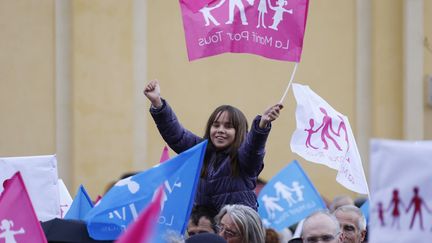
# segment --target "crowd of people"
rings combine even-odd
[[[354,205],[354,201],[348,196],[342,196],[334,199],[327,210],[319,210],[313,213],[297,224],[287,228],[279,232],[271,228],[266,228],[263,224],[257,212],[251,207],[239,204],[230,205],[226,205],[218,212],[209,207],[201,206],[195,206],[192,211],[188,224],[186,234],[186,239],[175,235],[165,238],[168,243],[179,243],[183,242],[188,243],[200,242],[213,243],[225,242],[232,243],[296,243],[300,242],[309,243],[325,242],[332,243],[358,243],[367,242],[367,236],[366,219],[362,212],[358,207]],[[340,204],[344,202],[347,204]]]
[[[354,201],[348,196],[337,196],[329,206],[327,210],[319,210],[313,213],[297,224],[287,228],[279,232],[271,228],[266,228],[263,224],[257,212],[251,207],[239,204],[230,205],[226,205],[217,213],[211,208],[200,206],[195,206],[192,211],[188,224],[185,243],[198,242],[205,242],[210,243],[214,242],[243,243],[295,243],[299,242],[310,243],[326,242],[331,243],[358,243],[367,242],[367,238],[366,219],[359,207],[355,206]],[[184,242],[180,239],[176,240],[173,238],[168,242]]]
[[[206,124],[204,135],[199,137],[186,129],[178,120],[172,108],[165,99],[161,98],[159,81],[154,80],[145,85],[144,94],[151,103],[150,112],[163,139],[177,153],[181,153],[206,139],[208,143],[205,154],[201,174],[196,193],[194,205],[188,225],[185,241],[182,237],[172,237],[166,242],[184,242],[188,243],[199,242],[259,243],[298,242],[312,243],[323,242],[346,242],[355,243],[366,242],[366,219],[350,197],[337,197],[329,206],[329,211],[317,211],[309,216],[294,227],[278,232],[273,229],[264,227],[262,220],[257,212],[258,207],[257,198],[257,180],[264,166],[265,145],[271,129],[272,122],[278,118],[283,107],[278,103],[270,107],[253,119],[250,129],[246,118],[240,110],[230,105],[222,105],[215,109],[211,114]]]

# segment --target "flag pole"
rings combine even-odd
[[[278,102],[281,104],[282,104],[289,90],[295,75],[298,64],[296,61],[294,68],[293,72],[292,72],[290,80],[286,89],[285,90],[285,91],[280,101]]]

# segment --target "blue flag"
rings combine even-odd
[[[369,219],[369,200],[366,200],[362,205],[360,208],[360,209],[365,217],[365,218],[368,223]]]
[[[258,212],[262,219],[265,226],[268,227],[273,228],[279,231],[296,223],[318,209],[325,209],[325,204],[313,185],[296,160],[294,160],[268,182],[264,188],[260,192],[258,199],[259,205]]]
[[[72,203],[64,218],[65,219],[84,220],[84,219],[87,214],[94,206],[92,201],[82,184],[80,186],[75,197],[74,198]]]
[[[204,141],[188,150],[165,162],[157,165],[148,170],[122,180],[116,183],[93,209],[86,215],[87,227],[88,231],[91,237],[97,240],[116,240],[131,222],[135,220],[140,212],[150,204],[159,186],[163,185],[164,192],[160,215],[157,221],[157,234],[160,235],[168,231],[183,234],[187,225],[194,199],[196,189],[199,178],[206,147],[208,141]]]

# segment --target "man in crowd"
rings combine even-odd
[[[346,195],[339,195],[335,197],[334,198],[332,202],[329,207],[330,211],[331,212],[333,213],[336,209],[342,206],[347,205],[354,205],[354,201],[353,200],[350,196]]]
[[[192,210],[190,219],[189,220],[187,230],[189,236],[202,233],[216,233],[216,228],[214,217],[215,217],[217,213],[218,212],[208,207],[202,206],[195,206]]]
[[[333,243],[342,243],[342,236],[340,233],[340,228],[339,223],[335,217],[331,214],[326,211],[317,211],[306,218],[303,224],[302,234],[302,238],[304,243],[316,243],[320,242]]]
[[[333,213],[339,222],[340,226],[342,230],[342,243],[360,243],[364,241],[366,233],[366,222],[365,218],[360,209],[355,206],[350,205],[346,205],[338,208]]]

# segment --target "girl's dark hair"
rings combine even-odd
[[[235,130],[235,137],[233,143],[228,147],[229,156],[231,160],[231,175],[235,176],[239,176],[238,150],[245,138],[248,131],[248,123],[246,118],[244,114],[238,109],[232,106],[228,105],[221,105],[215,109],[208,119],[205,130],[204,139],[208,139],[209,141],[206,151],[204,162],[201,173],[201,177],[206,177],[208,172],[208,168],[210,161],[210,155],[215,149],[210,139],[210,130],[214,122],[220,117],[223,112],[227,112],[229,117],[229,121]]]

